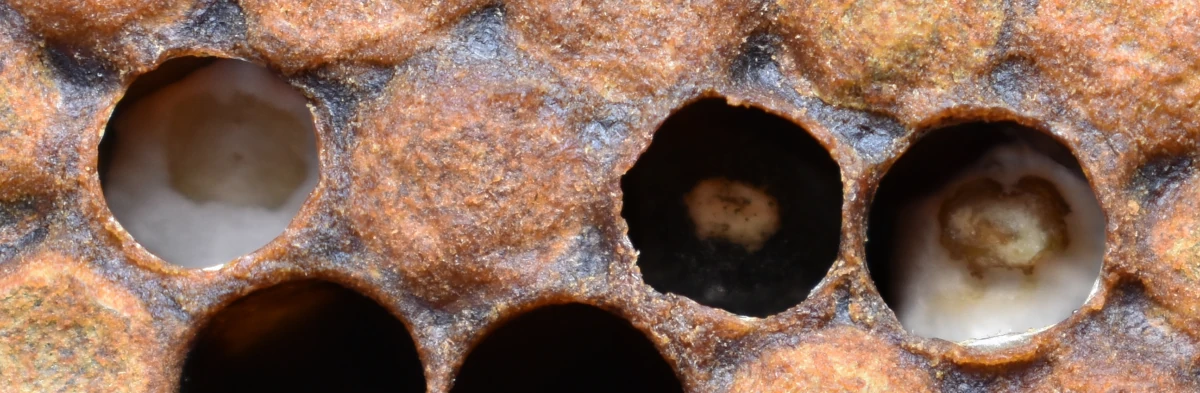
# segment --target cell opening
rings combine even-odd
[[[828,152],[802,128],[789,121],[756,108],[730,106],[723,99],[711,98],[692,103],[670,116],[656,132],[649,147],[621,180],[624,199],[622,214],[629,227],[629,239],[640,254],[637,261],[646,282],[656,290],[686,296],[702,304],[743,315],[765,317],[785,310],[802,302],[825,275],[838,255],[841,223],[842,186],[839,168]]]
[[[238,393],[285,392],[294,393],[357,392],[422,393],[427,390],[423,370],[413,341],[403,323],[374,301],[351,290],[329,282],[309,280],[282,284],[254,292],[232,303],[213,317],[199,333],[185,362],[181,379],[181,393]]]
[[[627,321],[595,307],[579,304],[568,304],[543,307],[517,317],[490,333],[472,350],[458,374],[451,393],[512,392],[539,393],[577,392],[584,393],[635,392],[658,393],[683,392],[682,386],[674,373],[650,341]]]
[[[1105,217],[1080,165],[1069,149],[1047,134],[1010,122],[960,124],[931,132],[917,141],[884,176],[876,193],[869,218],[867,257],[869,270],[882,296],[906,329],[917,335],[964,342],[1007,337],[1050,326],[1064,320],[1086,301],[1099,277],[1105,246]]]
[[[170,60],[135,81],[115,109],[99,146],[98,171],[107,206],[122,227],[148,251],[171,263],[191,268],[216,266],[263,247],[285,230],[319,180],[315,125],[305,97],[267,69],[241,60],[188,57]]]

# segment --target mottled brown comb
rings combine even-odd
[[[1200,390],[1200,8],[1191,1],[902,0],[325,1],[291,0],[0,0],[0,392],[716,392],[1191,392]],[[906,187],[888,171],[929,132],[954,131],[963,140],[923,158],[953,168],[994,141],[1001,129],[1045,135],[1088,179],[1106,217],[1106,248],[1097,291],[1063,322],[999,345],[968,345],[908,333],[889,306],[891,277],[886,250],[892,189]],[[211,57],[242,59],[269,69],[307,95],[316,126],[321,180],[292,224],[271,243],[217,269],[185,269],[149,253],[112,217],[101,189],[102,137],[119,103],[145,95],[134,81],[175,79]],[[681,202],[692,184],[715,174],[763,190],[779,201],[779,229],[750,256],[742,245],[696,241]]]

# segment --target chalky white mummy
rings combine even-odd
[[[895,276],[899,289],[893,306],[903,326],[914,334],[956,341],[977,340],[1027,332],[1058,323],[1083,304],[1095,286],[1104,252],[1105,218],[1085,178],[1022,143],[995,147],[939,190],[915,201],[900,213],[896,231]]]

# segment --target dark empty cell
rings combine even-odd
[[[473,349],[459,373],[451,393],[559,393],[563,392],[586,393],[661,393],[684,392],[672,370],[648,339],[625,320],[595,307],[577,304],[544,307],[515,318],[491,333]]]
[[[915,334],[957,341],[986,338],[1048,326],[1069,316],[1086,298],[1099,273],[1104,249],[1104,216],[1078,163],[1068,148],[1046,134],[1012,123],[968,123],[933,131],[921,138],[887,171],[872,202],[868,231],[867,258],[871,277],[904,326]]]
[[[217,314],[199,334],[185,362],[181,383],[181,393],[303,393],[307,392],[386,393],[425,392],[426,386],[422,367],[411,337],[402,323],[374,301],[338,285],[321,281],[302,281],[283,284],[253,293],[233,303]]]
[[[638,263],[647,283],[658,290],[684,295],[700,303],[745,315],[768,316],[803,302],[812,288],[821,281],[838,254],[841,222],[842,186],[838,167],[827,151],[803,129],[784,119],[756,108],[730,107],[723,99],[705,99],[687,106],[671,116],[656,133],[649,148],[623,178],[624,205],[622,214],[629,226],[629,239],[639,252]]]

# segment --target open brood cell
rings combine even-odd
[[[824,7],[725,1],[703,8],[627,0],[576,8],[535,1],[513,4],[454,1],[431,7],[327,7],[319,4],[243,1],[79,3],[80,7],[16,0],[0,2],[0,47],[11,51],[0,69],[0,316],[0,345],[0,382],[23,391],[54,391],[81,377],[118,391],[226,391],[236,388],[319,389],[328,386],[431,392],[538,389],[603,389],[705,392],[851,390],[869,386],[887,390],[955,392],[1122,389],[1195,390],[1195,316],[1191,196],[1195,188],[1190,123],[1157,123],[1181,99],[1095,112],[1079,105],[1107,106],[1100,82],[1068,100],[1062,74],[1091,53],[1055,50],[1075,37],[1015,4],[973,8],[952,24],[929,24],[910,35],[858,8],[846,17],[872,28],[851,30],[816,16]],[[243,139],[194,150],[227,135],[203,127],[165,148],[186,155],[235,148],[285,171],[240,178],[206,170],[185,156],[159,185],[197,206],[223,203],[263,210],[288,207],[261,237],[237,236],[247,247],[191,263],[151,244],[161,230],[140,231],[120,207],[114,185],[149,180],[149,173],[113,174],[122,162],[123,118],[159,91],[210,71],[211,57],[234,59],[294,94],[288,109],[243,101],[181,100],[190,112],[285,112],[304,129],[294,137]],[[1013,224],[1012,233],[951,230],[940,257],[971,260],[957,278],[1006,285],[1041,276],[1041,263],[1081,245],[1092,245],[1052,316],[975,335],[930,331],[903,301],[942,287],[911,277],[943,277],[900,268],[908,237],[964,223]],[[1030,172],[1046,181],[955,181],[988,171],[980,157],[1008,169],[1014,159],[1044,168]],[[217,196],[170,173],[205,173],[262,187]],[[986,142],[996,128],[1034,128],[1028,152],[983,152],[1011,142]],[[922,225],[901,216],[922,213],[919,183],[951,184]],[[970,39],[935,56],[917,56],[940,44],[926,38],[945,29],[960,29]],[[942,133],[973,135],[929,156],[921,152]],[[998,343],[957,340],[1044,329]],[[217,229],[180,244],[208,250],[202,236],[240,233]],[[1165,108],[1136,124],[1128,108]],[[1102,216],[1079,227],[1072,215],[1092,210]],[[1021,247],[990,247],[1005,238],[1020,239]],[[222,78],[209,78],[193,87],[218,88]],[[1094,194],[1094,207],[1079,206],[1080,194]],[[927,161],[926,169],[910,171],[909,158]],[[986,281],[991,269],[1008,278]]]
[[[195,57],[171,60],[135,81],[116,108],[101,144],[99,174],[106,201],[119,223],[147,250],[172,264],[193,268],[216,266],[254,251],[271,241],[288,226],[319,180],[314,125],[304,97],[262,67],[242,61]]]
[[[1105,250],[1105,217],[1077,161],[1066,147],[1043,133],[1012,123],[968,123],[932,131],[918,139],[885,174],[873,201],[868,230],[867,256],[875,283],[904,326],[914,334],[956,341],[983,340],[1043,329],[1071,316],[1096,288]]]

